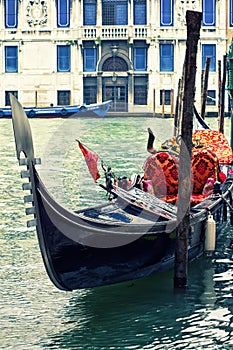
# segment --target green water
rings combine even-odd
[[[46,275],[38,247],[35,228],[27,229],[23,200],[24,193],[21,189],[20,169],[16,160],[11,120],[1,120],[0,153],[1,157],[0,170],[0,253],[1,258],[0,271],[1,292],[0,307],[0,349],[34,350],[43,349],[112,349],[233,349],[233,230],[229,225],[221,235],[213,258],[204,257],[189,265],[189,288],[185,291],[173,291],[173,272],[113,286],[69,292],[63,292],[56,289]],[[42,177],[57,200],[71,208],[75,208],[105,201],[107,196],[91,179],[75,139],[79,139],[87,146],[97,153],[117,175],[130,175],[135,172],[142,173],[142,166],[146,157],[147,127],[151,127],[156,135],[158,143],[171,136],[173,132],[171,120],[154,119],[113,118],[107,119],[48,120],[30,120],[33,132],[35,155],[42,158],[42,164],[39,168]],[[226,120],[226,134],[229,138],[229,121]],[[214,128],[217,121],[211,119],[211,123]]]

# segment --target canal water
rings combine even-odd
[[[45,272],[37,242],[35,228],[27,229],[26,224],[27,219],[24,214],[23,193],[21,189],[20,168],[16,160],[11,120],[0,120],[1,129],[0,134],[0,258],[0,349],[34,350],[51,349],[129,350],[140,349],[233,349],[233,228],[229,225],[220,235],[216,251],[212,257],[203,257],[189,265],[188,288],[184,291],[173,291],[173,271],[155,276],[112,286],[68,292],[60,291],[53,286]],[[147,128],[150,127],[155,132],[157,145],[173,134],[172,120],[147,118],[107,118],[103,119],[30,120],[34,141],[35,157],[42,157],[42,164],[38,167],[42,178],[56,199],[72,210],[108,200],[106,195],[100,187],[92,181],[76,141],[77,138],[98,155],[117,176],[124,175],[129,176],[133,173],[142,173],[142,165],[146,158]],[[229,138],[229,120],[226,120],[226,133]],[[102,169],[99,183],[104,183]],[[216,127],[216,120],[211,120],[212,127]]]

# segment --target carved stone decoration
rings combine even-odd
[[[31,28],[33,26],[38,26],[43,25],[47,23],[47,16],[48,18],[47,9],[47,5],[45,1],[39,0],[31,0],[28,2],[27,11],[27,22]]]
[[[186,11],[189,10],[198,10],[197,7],[198,7],[197,2],[199,1],[195,0],[181,0],[179,1],[178,10],[178,21],[182,22],[180,23],[182,24],[186,24]]]

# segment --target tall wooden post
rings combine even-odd
[[[177,136],[178,132],[178,128],[179,114],[180,97],[181,93],[181,79],[179,79],[178,88],[177,96],[176,101],[175,109],[174,122],[174,130],[173,135],[176,136]]]
[[[208,82],[209,74],[210,62],[211,58],[209,57],[206,58],[205,71],[204,78],[203,95],[202,102],[201,115],[204,120],[205,117],[205,113],[207,97],[208,87]]]
[[[155,89],[153,89],[153,117],[155,117],[155,109],[156,105],[155,98]]]
[[[230,142],[232,150],[233,148],[233,38],[228,53],[228,62],[227,66],[228,76],[228,83],[227,90],[230,98],[231,106],[231,137]]]
[[[179,177],[178,202],[177,223],[176,238],[177,240],[175,256],[174,277],[174,288],[182,288],[186,287],[187,283],[188,247],[188,240],[190,224],[190,200],[192,188],[191,183],[191,167],[192,145],[192,137],[193,121],[194,105],[195,89],[196,67],[197,46],[200,35],[201,22],[202,18],[202,13],[193,11],[186,11],[187,33],[186,52],[185,63],[184,86],[183,111],[181,131],[181,147],[180,154]]]
[[[219,60],[218,63],[218,129],[220,129],[220,123],[221,107],[221,97],[222,83],[222,79],[221,75],[222,77],[221,68],[221,60]]]
[[[223,57],[223,75],[222,79],[221,94],[221,112],[219,118],[220,118],[219,123],[219,131],[223,133],[224,133],[224,123],[225,101],[225,90],[226,78],[226,74],[227,66],[226,68],[227,57],[225,54]]]
[[[38,103],[38,93],[36,89],[35,94],[35,107],[37,107]]]
[[[163,88],[162,93],[162,118],[164,118],[164,114],[165,100],[165,91]]]
[[[205,70],[202,70],[201,75],[201,107],[203,103],[203,98],[204,84],[204,76]]]
[[[170,117],[173,117],[174,113],[174,91],[175,90],[171,89],[170,96],[170,102],[171,106]]]

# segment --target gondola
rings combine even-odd
[[[71,106],[70,105],[66,106],[61,106],[39,107],[25,107],[24,110],[28,118],[54,118],[87,117],[104,117],[108,112],[112,102],[113,101],[109,100],[104,102],[98,103],[77,105]],[[11,108],[9,107],[5,107],[0,109],[0,118],[12,118]]]
[[[170,202],[144,191],[136,186],[133,180],[125,185],[112,183],[111,188],[107,189],[113,198],[103,204],[75,211],[70,211],[57,202],[49,192],[43,183],[36,169],[36,165],[40,163],[39,159],[34,157],[34,153],[32,137],[28,119],[21,105],[15,97],[11,95],[12,118],[15,140],[17,157],[20,165],[27,168],[20,173],[22,177],[29,180],[22,186],[28,193],[25,197],[25,202],[31,202],[32,206],[26,208],[26,214],[33,214],[33,219],[28,221],[28,226],[36,225],[38,240],[44,264],[48,275],[55,286],[60,289],[68,291],[107,285],[128,281],[150,275],[173,268],[176,239],[177,215],[177,209],[176,202]],[[227,222],[232,203],[233,179],[230,171],[224,171],[228,174],[222,183],[216,182],[217,186],[212,193],[199,201],[193,205],[190,210],[190,224],[188,248],[188,256],[190,262],[203,254],[206,242],[205,233],[208,220],[210,216],[216,221],[217,232],[222,229]],[[147,166],[150,167],[150,161],[158,154],[172,154],[164,148],[159,152],[149,155]],[[225,166],[226,170],[232,166],[229,160]]]

